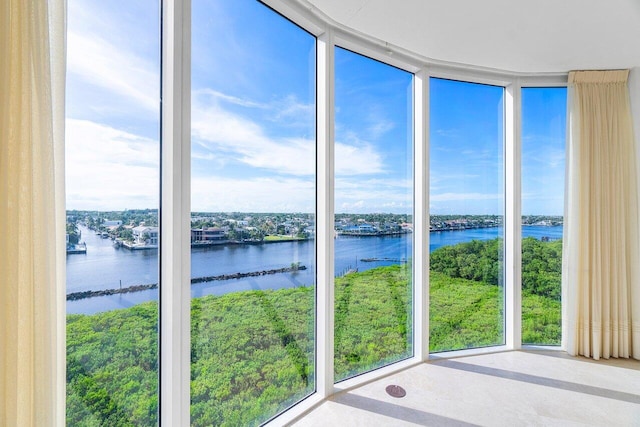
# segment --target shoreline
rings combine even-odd
[[[208,242],[191,242],[191,249],[205,249],[213,247],[240,245],[256,245],[282,243],[303,242],[315,240],[314,237],[303,238],[291,237],[266,240],[224,240]],[[361,233],[335,230],[335,236],[348,237],[399,237],[413,233],[413,230],[394,232]],[[476,230],[496,228],[504,226],[499,224],[497,225],[460,227],[430,228],[429,233]],[[116,239],[114,245],[131,251],[152,250],[157,250],[159,245],[151,245],[139,246]],[[561,224],[550,225],[532,224],[523,224],[523,226],[544,228],[562,226]],[[66,252],[69,254],[86,253],[86,248],[84,252]]]
[[[293,265],[290,267],[285,267],[277,269],[262,270],[244,273],[240,273],[226,274],[214,276],[206,276],[191,279],[190,285],[215,281],[219,281],[236,279],[293,272],[306,270],[308,268],[304,265]],[[158,283],[149,284],[131,285],[126,287],[98,290],[93,290],[73,292],[66,295],[66,301],[73,301],[102,296],[108,296],[112,295],[139,292],[158,288]]]

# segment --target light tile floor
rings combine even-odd
[[[493,354],[434,360],[375,381],[353,390],[336,395],[300,419],[295,425],[301,426],[459,426],[640,426],[640,360],[616,359],[596,361],[580,357],[571,357],[560,351],[513,351]],[[404,398],[392,398],[384,390],[390,384],[400,385],[408,392]]]

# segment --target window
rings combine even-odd
[[[430,85],[430,350],[434,352],[504,344],[504,275],[503,271],[504,211],[504,88],[480,84],[431,78]]]
[[[412,74],[341,48],[335,49],[335,211],[335,325],[334,329],[335,361],[335,377],[336,381],[412,356],[412,258],[413,168],[412,97],[413,79]]]
[[[255,425],[267,420],[311,393],[315,388],[315,37],[258,2],[233,0],[195,0],[192,14],[192,56],[191,247],[191,424],[195,426],[226,425]]]
[[[559,266],[561,259],[566,88],[522,88],[522,108],[512,108],[519,91],[516,83],[482,84],[428,76],[424,64],[335,29],[298,4],[273,0],[294,22],[258,1],[243,0],[194,0],[173,33],[164,18],[164,52],[173,48],[160,64],[159,4],[151,0],[136,2],[69,1],[67,156],[68,235],[67,422],[74,425],[158,424],[160,417],[175,425],[257,425],[275,419],[282,424],[332,392],[394,369],[426,358],[428,351],[439,352],[503,345],[513,346],[513,297],[506,301],[514,249],[522,238],[522,339],[523,343],[558,345],[560,338]],[[522,189],[505,184],[505,171],[513,171],[517,142],[505,130],[522,121]],[[506,201],[522,200],[522,233],[505,234],[505,223],[515,224],[516,205],[506,209]],[[427,321],[424,292],[429,292],[429,331],[420,331]],[[429,136],[422,115],[429,102]],[[162,112],[160,108],[160,68],[164,79]],[[429,256],[429,283],[422,275]],[[176,34],[191,33],[191,40],[181,41]],[[168,4],[184,12],[189,4]],[[160,184],[160,171],[170,178]],[[425,248],[428,222],[430,248]],[[429,201],[424,189],[429,177]]]
[[[566,112],[566,87],[531,87],[522,89],[522,313],[522,342],[526,344],[561,345],[561,299],[562,246],[564,199]]]
[[[160,89],[159,66],[159,2],[151,0],[134,2],[120,1],[71,0],[68,9],[68,59],[66,137],[67,247],[67,425],[157,425],[158,421],[158,247]]]

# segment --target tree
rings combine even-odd
[[[69,243],[72,244],[78,244],[80,240],[81,234],[77,227],[77,223],[75,222],[67,222],[66,227],[66,232],[69,236]]]

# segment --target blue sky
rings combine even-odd
[[[118,210],[128,208],[154,208],[158,206],[159,180],[159,66],[160,62],[158,33],[159,7],[155,1],[111,0],[107,2],[95,0],[68,0],[66,139],[66,188],[68,209]]]
[[[522,212],[526,215],[563,215],[564,211],[565,147],[566,131],[566,100],[567,92],[566,88],[523,88],[522,94]]]
[[[335,54],[335,143],[346,148],[336,151],[335,209],[337,213],[388,212],[393,213],[412,213],[412,190],[413,163],[412,156],[412,74],[341,48],[337,48]]]
[[[192,211],[313,212],[315,197],[315,38],[259,3],[250,0],[216,1],[193,0],[192,54]],[[158,207],[159,123],[159,10],[157,1],[95,0],[69,0],[67,127],[67,208],[109,210]],[[335,194],[336,212],[382,212],[409,213],[412,201],[411,74],[340,48],[336,49]],[[502,100],[500,88],[436,80],[431,83],[431,206],[433,213],[501,213]],[[530,152],[522,171],[531,179],[522,188],[532,210],[556,210],[556,196],[542,187],[554,188],[560,166],[556,127],[523,126],[523,155]],[[565,119],[539,113],[559,104],[559,96],[525,96],[527,114],[557,122]],[[554,165],[546,164],[549,155]]]
[[[504,146],[504,88],[435,78],[430,78],[430,209],[433,214],[502,214],[504,210],[504,175],[503,170]]]

